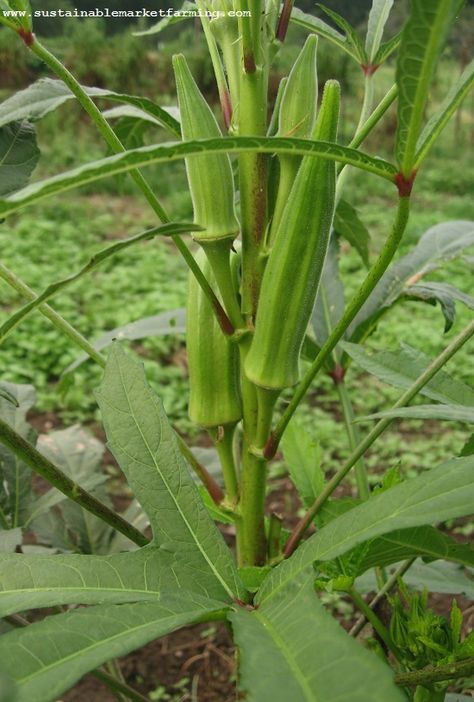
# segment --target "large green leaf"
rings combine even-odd
[[[49,196],[100,180],[107,177],[150,165],[182,159],[190,155],[221,152],[238,153],[253,151],[264,153],[284,153],[292,155],[311,155],[351,165],[375,174],[394,183],[397,168],[383,159],[370,156],[358,150],[328,142],[289,138],[261,137],[223,137],[185,142],[153,145],[127,151],[81,166],[70,171],[33,184],[4,200],[0,200],[0,216],[5,216],[31,203],[39,201]]]
[[[474,85],[474,58],[467,66],[457,81],[452,86],[439,108],[428,121],[421,133],[417,143],[417,147],[415,168],[418,168],[420,164],[427,154],[431,147],[454,113]]]
[[[0,104],[0,126],[19,120],[36,121],[75,97],[66,85],[61,81],[48,78],[43,78],[23,90],[18,92]],[[180,123],[175,119],[173,109],[160,107],[150,100],[146,98],[117,93],[106,89],[82,86],[84,91],[92,98],[102,98],[121,103],[131,105],[144,113],[144,119],[147,115],[152,117],[172,134],[180,137]]]
[[[368,546],[357,565],[357,575],[376,566],[384,567],[403,560],[419,556],[431,560],[445,560],[474,567],[474,551],[469,544],[462,544],[455,541],[447,535],[431,526],[422,526],[413,528],[394,531],[373,540]]]
[[[410,14],[403,31],[396,72],[396,81],[399,89],[396,143],[396,154],[401,171],[407,177],[411,176],[416,157],[416,148],[421,129],[424,111],[430,86],[445,39],[457,10],[461,4],[460,0],[412,0]]]
[[[257,602],[261,603],[274,596],[312,562],[332,560],[360,543],[395,530],[424,525],[470,514],[474,503],[474,483],[472,476],[474,465],[474,456],[454,459],[379,494],[332,521],[301,545],[291,557],[275,568],[265,580],[257,596]]]
[[[314,592],[314,575],[309,569],[302,573],[281,591],[253,611],[238,609],[230,615],[236,640],[240,653],[240,685],[246,693],[247,702],[262,702],[267,699],[276,702],[369,702],[402,702],[406,698],[393,682],[393,673],[385,663],[348,635],[324,608]]]
[[[343,341],[342,345],[346,353],[362,368],[384,382],[397,387],[406,388],[410,387],[428,366],[432,359],[424,353],[405,344],[397,351],[384,350],[369,354],[362,346]],[[474,390],[463,382],[453,378],[444,371],[440,371],[420,390],[420,394],[438,402],[469,407],[474,406]]]
[[[197,597],[165,597],[161,602],[98,606],[48,617],[42,621],[0,636],[0,659],[17,685],[17,702],[53,702],[87,672],[113,658],[124,655],[167,633],[183,626],[207,618],[224,607],[221,603]]]
[[[98,338],[93,344],[94,348],[99,351],[109,346],[116,340],[133,340],[165,335],[183,334],[186,329],[186,317],[184,308],[180,308],[152,316],[143,318],[107,332]],[[71,372],[88,360],[90,356],[86,354],[82,354],[64,370],[63,375]]]
[[[426,274],[440,266],[445,262],[455,258],[474,245],[474,222],[463,220],[442,222],[430,228],[422,235],[414,249],[390,266],[375,287],[372,293],[361,308],[348,330],[348,338],[358,341],[368,335],[382,314],[401,298],[400,296],[409,295],[411,287],[418,283]]]
[[[176,436],[169,423],[161,402],[148,385],[142,364],[126,354],[117,343],[109,354],[104,379],[97,395],[110,448],[121,466],[134,493],[148,515],[153,531],[154,542],[188,568],[195,568],[196,575],[209,580],[209,589],[219,586],[225,595],[245,597],[245,591],[239,580],[232,557],[222,537],[208,515],[178,447]]]
[[[0,328],[0,341],[10,333],[29,315],[42,304],[53,297],[57,293],[78,280],[109,258],[138,243],[150,240],[157,236],[173,236],[191,231],[195,231],[200,228],[195,224],[189,223],[167,223],[114,243],[95,253],[79,271],[59,281],[49,284],[46,289],[31,301],[26,304],[8,318]]]
[[[362,417],[357,421],[362,421],[389,417],[394,418],[419,419],[431,419],[474,423],[474,405],[470,407],[456,405],[442,404],[440,405],[420,405],[383,411]]]
[[[36,136],[33,127],[26,122],[17,121],[0,128],[0,196],[8,195],[24,187],[29,180],[32,173],[37,164],[40,154],[36,141]]]
[[[365,50],[370,64],[373,64],[381,43],[384,29],[393,5],[393,0],[373,0],[369,16],[367,33],[366,37]]]

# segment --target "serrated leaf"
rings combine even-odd
[[[113,341],[134,340],[158,336],[176,334],[183,334],[186,330],[186,316],[184,307],[165,312],[135,321],[107,332],[98,338],[92,345],[98,352],[111,345]],[[82,354],[71,364],[64,370],[63,375],[71,372],[80,366],[91,357],[86,354]]]
[[[21,189],[26,185],[39,160],[40,152],[37,146],[34,128],[26,122],[17,121],[0,127],[0,196],[4,197]]]
[[[48,78],[43,78],[23,90],[18,92],[0,104],[0,126],[19,120],[37,121],[69,100],[76,99],[74,95],[62,81]],[[155,119],[172,134],[178,137],[180,136],[180,125],[173,113],[173,108],[163,108],[146,98],[128,95],[100,88],[82,86],[83,90],[92,98],[105,98],[113,101],[131,105],[145,112]]]
[[[404,294],[408,292],[411,285],[417,284],[426,274],[435,269],[444,262],[454,259],[465,250],[474,245],[474,222],[462,220],[441,223],[430,228],[422,235],[414,249],[390,266],[375,287],[372,293],[364,304],[348,329],[348,338],[353,341],[359,341],[368,336],[381,316]]]
[[[319,18],[313,16],[304,12],[298,8],[293,7],[290,22],[327,39],[349,54],[352,58],[357,59],[352,47],[347,40],[345,35],[340,33],[328,24]]]
[[[421,163],[444,128],[456,110],[474,85],[474,59],[467,66],[459,78],[452,86],[439,108],[430,118],[421,133],[416,146],[416,159],[415,168],[418,168]]]
[[[323,607],[314,591],[314,575],[310,569],[305,571],[284,589],[253,611],[237,609],[230,616],[240,656],[240,686],[247,693],[245,699],[249,702],[259,702],[270,699],[274,702],[377,702],[401,702],[406,698],[393,682],[393,673],[387,665],[349,636]]]
[[[169,27],[195,16],[189,11],[192,10],[198,13],[198,9],[195,3],[185,0],[178,13],[166,16],[157,23],[144,30],[132,33],[136,36],[147,36],[160,33]]]
[[[49,284],[46,289],[8,318],[0,328],[0,341],[5,338],[28,316],[43,303],[50,299],[57,293],[78,280],[109,258],[140,242],[150,240],[157,236],[174,236],[201,229],[198,225],[190,223],[167,223],[115,243],[101,250],[92,256],[86,264],[77,272],[59,281]]]
[[[54,702],[65,691],[75,684],[85,673],[111,659],[122,656],[171,631],[206,617],[223,607],[221,603],[190,596],[177,598],[169,596],[160,602],[97,606],[48,617],[25,628],[17,629],[0,637],[0,658],[17,686],[17,702]]]
[[[396,80],[399,90],[396,141],[396,154],[400,169],[406,177],[410,177],[416,158],[416,146],[420,134],[424,111],[431,83],[446,36],[454,19],[456,10],[462,4],[456,0],[412,0],[410,14],[402,33],[401,44],[397,63]]]
[[[285,462],[288,466],[290,475],[304,506],[309,507],[320,493],[324,485],[324,475],[321,469],[321,449],[319,443],[311,438],[307,431],[293,418],[285,431],[281,444]]]
[[[134,493],[148,515],[153,532],[154,543],[174,554],[177,560],[189,565],[193,562],[197,573],[201,571],[213,590],[219,588],[227,595],[245,598],[245,591],[239,580],[230,552],[207,513],[181,455],[175,435],[168,421],[161,402],[147,384],[142,364],[126,354],[117,343],[110,352],[102,385],[96,394],[102,414],[109,446],[125,474]]]
[[[376,377],[380,380],[396,387],[407,388],[415,381],[428,366],[432,359],[424,353],[405,344],[397,351],[384,350],[370,354],[361,346],[347,342],[342,342],[343,349],[355,362],[359,366]],[[444,371],[440,371],[420,390],[420,394],[438,402],[446,404],[455,404],[470,407],[474,405],[474,390],[462,382],[453,378]]]
[[[472,477],[474,458],[468,457],[449,461],[374,497],[332,521],[306,540],[291,557],[276,567],[264,582],[256,598],[256,603],[262,603],[276,595],[303,570],[315,561],[327,561],[345,553],[358,544],[395,530],[441,522],[452,518],[464,516],[471,513],[474,500],[474,484]]]
[[[40,201],[44,198],[70,190],[82,185],[94,183],[104,178],[158,163],[176,161],[191,155],[200,155],[223,152],[234,153],[252,152],[267,153],[285,153],[291,155],[310,155],[340,162],[360,168],[393,182],[396,175],[396,168],[388,162],[380,158],[373,157],[359,150],[328,142],[289,138],[263,137],[221,137],[194,141],[153,145],[131,150],[89,163],[69,171],[30,185],[6,199],[0,200],[0,216],[4,217],[31,203]]]
[[[369,64],[373,64],[381,43],[385,26],[393,5],[393,0],[373,0],[371,9],[369,14],[365,48],[366,53],[369,60]]]
[[[403,576],[403,581],[411,588],[422,591],[426,588],[431,592],[459,595],[464,595],[470,599],[474,599],[474,586],[472,577],[467,576],[465,572],[472,573],[469,569],[465,569],[454,563],[439,561],[433,564],[426,564],[418,559]],[[369,571],[356,579],[355,588],[362,593],[374,591],[378,589],[374,571]],[[390,575],[400,564],[387,567],[387,571]]]
[[[389,417],[393,418],[418,419],[431,419],[474,423],[474,406],[470,407],[466,407],[457,405],[441,404],[443,405],[420,405],[383,411],[359,418],[357,421],[363,421]]]
[[[337,207],[333,224],[335,233],[347,240],[357,252],[361,258],[365,266],[369,267],[370,263],[369,258],[369,250],[370,236],[368,230],[360,219],[356,210],[349,203],[344,200],[340,200]]]

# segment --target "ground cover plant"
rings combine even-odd
[[[455,592],[471,592],[472,548],[454,540],[438,525],[471,514],[473,498],[473,444],[468,431],[455,457],[405,480],[392,460],[373,490],[364,456],[395,419],[473,422],[474,390],[442,369],[471,340],[474,330],[471,313],[462,329],[434,356],[414,348],[407,337],[399,348],[369,353],[365,342],[398,307],[419,304],[439,305],[448,331],[459,307],[474,308],[470,293],[432,275],[446,260],[469,266],[474,226],[462,218],[436,224],[396,260],[409,219],[412,191],[429,168],[426,157],[473,84],[470,63],[428,120],[425,113],[438,59],[463,3],[453,0],[414,0],[401,33],[382,41],[392,1],[374,0],[364,41],[346,21],[328,9],[331,25],[285,2],[197,2],[220,97],[224,136],[183,55],[173,57],[179,112],[151,100],[104,88],[83,87],[34,34],[27,2],[0,1],[0,19],[55,76],[35,83],[0,104],[0,215],[4,220],[47,198],[128,173],[159,220],[144,231],[101,248],[81,268],[35,292],[2,262],[0,276],[26,300],[0,327],[2,343],[32,315],[42,314],[105,372],[96,396],[109,446],[137,499],[125,515],[112,511],[96,468],[101,448],[76,431],[35,440],[24,418],[32,402],[32,389],[2,382],[0,428],[2,482],[0,580],[0,615],[15,627],[0,637],[3,696],[6,700],[54,700],[91,669],[124,698],[143,699],[105,664],[179,627],[202,621],[228,621],[239,651],[239,688],[248,700],[450,700],[449,684],[473,674],[473,639],[463,630],[461,611],[454,600],[448,619],[432,612],[425,592],[407,589],[413,560],[448,562]],[[151,238],[170,238],[189,268],[187,307],[140,321],[93,344],[54,309],[53,297]],[[189,412],[191,422],[207,431],[219,460],[222,485],[174,431],[139,362],[117,339],[168,333],[185,326],[190,381]],[[39,156],[32,123],[75,98],[115,154],[27,185]],[[314,379],[328,376],[336,388],[351,454],[327,476],[311,434],[294,416]],[[341,89],[336,79],[327,80],[318,102],[317,41],[328,41],[362,68],[366,86],[358,123],[345,143],[338,136]],[[367,231],[346,195],[355,169],[393,193],[393,213],[377,260],[370,262]],[[164,175],[169,163],[184,159],[194,220],[170,217],[140,169],[158,164]],[[352,362],[401,390],[392,407],[356,420],[345,375]],[[265,510],[268,467],[281,448],[306,513],[290,529],[280,515]],[[268,104],[269,67],[278,52],[283,52],[290,22],[307,30],[308,38],[280,87],[272,111]],[[360,147],[395,102],[398,113],[393,157],[372,156]],[[347,634],[325,610],[320,593],[346,592],[363,616]],[[341,242],[347,240],[363,261],[367,274],[345,294],[339,272]],[[133,149],[121,142],[146,121],[165,129],[171,140]],[[397,52],[396,82],[376,106],[373,97],[379,66]],[[335,499],[335,491],[353,468],[358,497]],[[28,475],[31,469],[54,486],[41,498],[31,491]],[[213,521],[232,524],[236,544],[226,545]],[[18,613],[52,607],[58,612],[32,623]],[[36,544],[16,554],[26,527],[34,528]],[[355,640],[367,621],[374,634],[363,642]],[[103,113],[94,101],[108,99],[116,106]],[[198,247],[194,255],[182,235],[190,232]],[[376,596],[368,603],[363,596],[375,579]],[[377,606],[382,599],[389,607],[386,615]],[[114,131],[115,117],[128,120]],[[165,20],[148,32],[163,31]],[[372,428],[362,434],[359,420]]]

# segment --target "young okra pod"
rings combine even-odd
[[[226,240],[232,241],[240,230],[236,214],[234,198],[234,180],[229,156],[223,152],[216,154],[194,155],[186,158],[186,167],[189,187],[194,209],[194,221],[205,229],[193,235],[195,240],[202,244]],[[175,75],[181,123],[182,138],[187,141],[200,139],[220,137],[222,133],[210,108],[194,80],[183,55],[173,56],[173,64]]]
[[[236,424],[242,416],[239,386],[239,360],[237,344],[223,334],[210,304],[194,276],[190,274],[187,307],[187,350],[190,386],[189,415],[191,420],[198,425],[207,428]],[[203,250],[199,250],[196,258],[204,274],[216,292],[216,285],[210,264]]]
[[[258,386],[270,389],[282,389],[297,383],[299,376],[299,359],[305,334],[314,303],[326,255],[334,211],[335,197],[336,169],[334,161],[318,157],[305,156],[301,164],[278,227],[263,278],[255,325],[255,332],[245,364],[245,371],[248,378]],[[327,81],[318,118],[312,137],[317,140],[334,141],[336,137],[339,111],[340,89],[338,81]]]

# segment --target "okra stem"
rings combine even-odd
[[[360,442],[359,432],[354,422],[355,417],[351,400],[344,379],[340,382],[336,383],[336,388],[339,395],[345,425],[351,451],[355,449]],[[358,494],[364,501],[370,497],[370,490],[364,461],[362,457],[355,463],[355,471]]]
[[[271,459],[275,454],[282,436],[291,418],[304,397],[317,373],[321,370],[327,358],[342,337],[345,331],[365,302],[388,267],[396,252],[403,236],[408,220],[410,208],[410,197],[400,197],[396,215],[392,230],[377,260],[369,271],[359,290],[346,308],[343,315],[324,344],[299,385],[285,411],[281,417],[267,443],[264,454],[267,459]]]
[[[238,483],[234,455],[234,449],[233,442],[234,438],[235,426],[228,425],[221,428],[222,432],[219,436],[219,430],[210,431],[220,462],[226,491],[226,495],[230,503],[235,504],[238,498]]]
[[[353,452],[342,467],[327,484],[309,510],[296,526],[286,545],[285,552],[286,558],[292,554],[309,526],[318,512],[359,459],[392,422],[393,418],[384,418],[379,421]],[[405,391],[393,406],[394,409],[406,406],[449,360],[474,334],[474,319],[465,328],[428,366],[415,382]]]
[[[351,589],[348,593],[356,606],[364,615],[380,638],[398,661],[401,662],[401,655],[399,650],[393,641],[388,630],[383,624],[379,618],[362,597],[355,589]]]
[[[264,513],[266,489],[266,464],[265,460],[254,455],[251,447],[244,434],[242,462],[242,473],[240,491],[240,511],[241,517],[238,535],[238,550],[239,564],[243,566],[264,565],[266,558],[266,543],[264,521]]]
[[[39,58],[60,78],[76,97],[78,101],[94,122],[102,136],[114,153],[120,153],[126,151],[120,140],[101,112],[76,79],[60,61],[39,42],[36,38],[29,47],[34,54]],[[232,335],[233,329],[228,318],[209,284],[196,264],[193,256],[180,236],[176,235],[171,237],[189,267],[211,303],[224,333]],[[148,183],[138,169],[133,169],[129,173],[162,223],[170,222],[170,218],[156,197]]]

